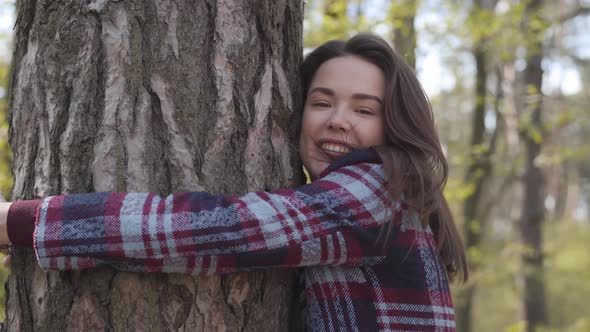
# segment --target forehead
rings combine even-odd
[[[310,90],[316,87],[323,87],[331,89],[335,91],[337,95],[345,96],[360,93],[374,95],[382,98],[384,93],[385,79],[384,75],[380,68],[373,64],[356,56],[345,56],[332,59],[325,62],[318,68],[311,83]]]

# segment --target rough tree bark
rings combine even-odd
[[[543,0],[533,0],[527,3],[523,28],[529,42],[527,46],[526,67],[524,72],[525,100],[520,116],[522,129],[520,133],[525,150],[524,191],[520,221],[520,236],[524,248],[521,258],[521,266],[520,281],[523,288],[522,309],[527,332],[533,332],[540,326],[547,323],[544,280],[542,231],[545,214],[545,180],[542,170],[536,161],[541,151],[543,136],[542,105],[542,91],[543,71],[542,67],[543,53],[543,36],[548,26],[541,14]]]
[[[205,1],[171,0],[136,1],[128,0],[48,1],[20,0],[17,9],[16,40],[10,98],[11,146],[14,152],[15,200],[65,193],[97,191],[147,191],[164,195],[172,192],[205,189],[214,193],[227,192],[239,194],[248,191],[292,186],[302,181],[293,141],[297,131],[300,105],[297,69],[302,55],[302,2],[298,0],[209,0]],[[289,271],[275,271],[195,278],[185,275],[119,273],[107,268],[80,272],[44,272],[39,269],[30,250],[19,249],[16,254],[8,286],[6,322],[9,330],[19,331],[188,330],[192,331],[287,330],[290,323],[290,309],[295,276]]]

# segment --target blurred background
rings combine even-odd
[[[416,71],[432,104],[440,136],[450,164],[450,172],[446,193],[467,246],[471,277],[466,284],[453,283],[453,291],[458,323],[461,331],[524,331],[527,320],[541,331],[590,331],[590,139],[590,33],[590,1],[490,0],[424,0],[418,1],[396,0],[307,0],[304,26],[304,44],[306,52],[330,39],[346,39],[358,32],[371,31],[387,39]],[[0,190],[6,198],[11,195],[10,152],[7,141],[7,93],[15,9],[14,0],[0,0]],[[1,269],[0,276],[5,278],[8,272]],[[4,306],[3,287],[0,302]]]

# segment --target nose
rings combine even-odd
[[[332,111],[328,120],[328,127],[340,131],[347,131],[351,129],[351,124],[347,114],[346,110],[340,107],[334,107]]]

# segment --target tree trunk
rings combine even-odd
[[[400,54],[411,67],[415,69],[416,63],[416,34],[414,21],[419,3],[419,1],[411,0],[398,0],[392,1],[392,5],[390,11],[390,20],[392,21],[393,29],[393,45],[398,54]]]
[[[16,40],[10,98],[11,146],[14,152],[15,200],[65,193],[97,191],[137,191],[167,194],[172,192],[194,190],[235,193],[292,186],[303,181],[293,142],[298,130],[301,104],[297,72],[302,53],[302,24],[303,4],[298,0],[269,0],[145,1],[71,0],[49,1],[20,0],[17,9]],[[116,272],[107,268],[80,272],[42,272],[29,250],[18,249],[8,284],[6,323],[11,331],[124,331],[143,330],[236,331],[287,330],[293,317],[291,312],[295,275],[291,272],[282,270],[224,276],[197,277],[175,274],[140,274]]]
[[[475,98],[475,104],[472,116],[472,129],[470,147],[471,153],[468,160],[469,164],[464,178],[465,186],[471,187],[470,194],[463,203],[464,229],[465,244],[468,253],[479,249],[485,226],[484,221],[478,218],[484,189],[484,185],[491,175],[491,165],[489,145],[484,152],[485,138],[485,126],[484,122],[487,96],[487,58],[482,44],[473,51],[476,65]],[[472,315],[473,303],[476,287],[475,283],[468,283],[461,292],[456,310],[457,314],[457,329],[464,332],[471,331],[472,325]],[[479,263],[470,259],[469,266],[472,273],[478,268]]]
[[[542,112],[542,84],[543,72],[542,68],[543,50],[542,41],[546,26],[540,13],[543,2],[539,0],[534,0],[527,3],[525,23],[524,27],[526,36],[530,43],[527,48],[526,68],[524,73],[526,101],[520,117],[524,122],[521,126],[521,135],[525,150],[524,193],[520,223],[520,236],[524,249],[522,255],[522,268],[520,276],[523,289],[523,313],[527,326],[526,331],[533,332],[536,328],[547,323],[544,282],[542,231],[545,212],[544,204],[545,194],[544,178],[543,173],[536,160],[540,153],[543,139]]]
[[[553,220],[559,222],[563,221],[566,214],[567,208],[568,196],[570,177],[569,175],[571,171],[568,161],[562,161],[557,167],[557,176],[554,175],[556,183],[556,186],[554,194],[555,200],[555,205],[553,211]]]
[[[489,94],[487,89],[488,73],[490,67],[489,37],[474,36],[472,55],[475,61],[475,103],[473,108],[470,147],[470,153],[464,181],[465,185],[471,189],[463,204],[464,230],[465,243],[468,253],[480,250],[481,244],[487,224],[487,218],[486,213],[482,213],[484,207],[482,203],[485,191],[485,186],[490,180],[492,176],[492,158],[494,154],[499,125],[496,125],[490,139],[486,140],[485,118],[487,102]],[[467,332],[472,330],[472,320],[473,304],[477,287],[476,282],[470,282],[459,294],[456,311],[458,331]],[[473,2],[472,16],[477,16],[482,10],[492,14],[497,1],[493,0],[477,0]],[[469,258],[469,267],[472,274],[479,268],[480,262],[474,260],[475,255]],[[496,113],[500,113],[495,105]]]

